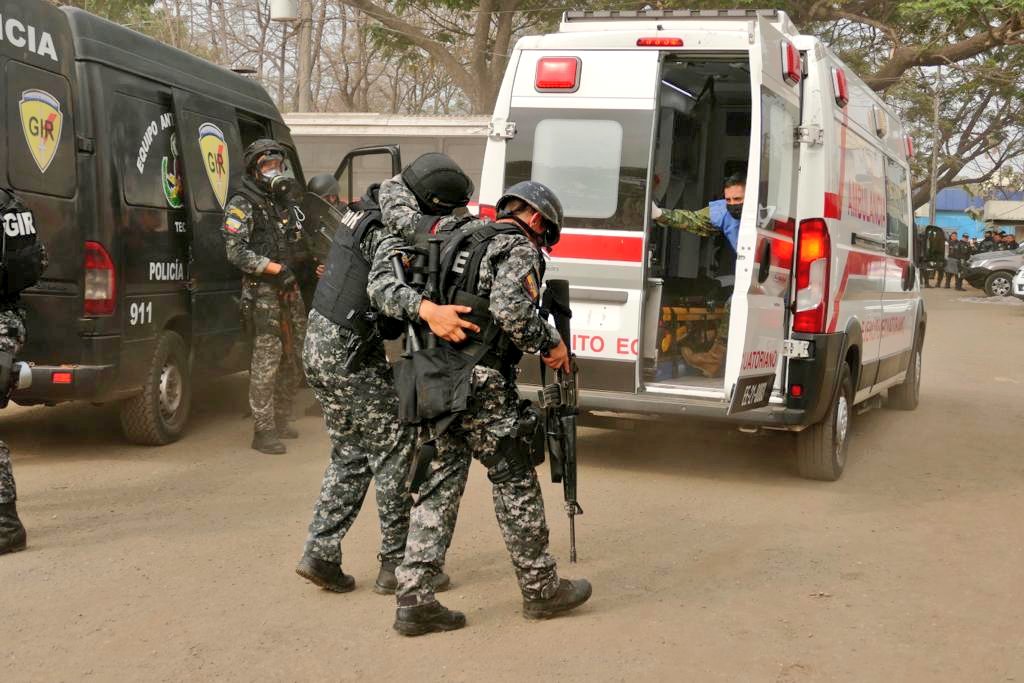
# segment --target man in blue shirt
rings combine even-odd
[[[651,214],[656,224],[670,228],[684,230],[702,237],[714,236],[718,231],[724,234],[735,256],[737,245],[740,222],[745,194],[745,176],[736,173],[725,180],[723,191],[724,199],[711,201],[707,207],[698,211],[683,209],[663,210],[655,205]],[[722,375],[726,353],[731,298],[725,303],[725,314],[719,323],[714,342],[708,350],[699,352],[683,345],[681,350],[684,361],[691,367],[695,368],[707,377],[717,377]]]

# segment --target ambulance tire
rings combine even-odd
[[[120,415],[123,433],[129,441],[142,445],[163,445],[176,441],[184,432],[190,411],[191,389],[187,347],[179,334],[166,330],[159,336],[150,366],[140,394],[122,402]]]
[[[853,412],[853,388],[852,377],[849,365],[843,363],[840,372],[839,382],[832,406],[824,420],[805,429],[796,435],[797,464],[800,476],[804,478],[825,481],[835,481],[839,479],[845,467],[850,435],[850,422]]]
[[[904,382],[889,389],[886,406],[891,409],[902,410],[915,410],[919,404],[922,361],[922,350],[919,344],[915,344],[910,364]]]

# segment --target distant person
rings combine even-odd
[[[978,253],[984,253],[996,250],[997,248],[997,244],[992,230],[985,230],[982,241],[977,245]]]
[[[946,260],[944,272],[939,274],[941,283],[943,273],[945,276],[945,288],[949,288],[954,277],[956,278],[956,290],[963,290],[963,271],[967,256],[966,249],[963,244],[958,238],[958,232],[952,231],[949,236],[946,247]],[[940,286],[938,282],[936,286]]]
[[[318,195],[334,207],[340,207],[340,186],[336,178],[330,174],[319,174],[310,179],[308,183],[308,191]]]
[[[1012,234],[1007,234],[1004,238],[1005,249],[1009,251],[1014,251],[1018,249],[1020,245]]]

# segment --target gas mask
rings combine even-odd
[[[260,163],[257,169],[257,182],[275,198],[284,198],[290,196],[294,193],[297,184],[294,177],[285,173],[285,159],[278,154],[268,154]],[[266,161],[279,160],[278,164],[265,168]]]
[[[741,216],[743,208],[743,204],[741,203],[739,204],[732,204],[726,206],[728,213],[735,219],[739,220]]]

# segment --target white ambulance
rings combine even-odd
[[[853,408],[888,392],[888,406],[911,410],[917,407],[926,316],[915,270],[908,164],[911,144],[894,112],[815,37],[800,34],[782,11],[649,11],[566,12],[558,33],[521,38],[512,52],[490,126],[480,190],[485,215],[507,186],[527,178],[542,181],[558,193],[566,211],[565,228],[548,264],[546,278],[566,278],[572,283],[573,339],[582,377],[581,408],[586,412],[702,418],[793,431],[802,476],[835,481],[844,470]],[[651,208],[699,210],[722,196],[724,178],[737,173],[746,175],[746,192],[735,250],[722,234],[706,237],[654,224]],[[685,365],[681,349],[706,347],[724,317],[729,332],[722,376],[704,377]]]

